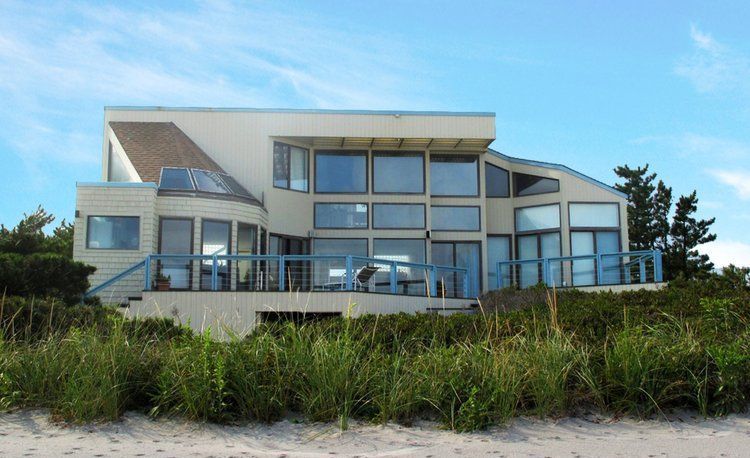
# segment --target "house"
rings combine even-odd
[[[626,196],[605,184],[561,165],[510,157],[490,148],[496,136],[494,113],[322,110],[105,107],[101,182],[77,184],[75,259],[97,266],[91,290],[106,302],[130,303],[131,310],[146,310],[151,302],[180,316],[200,316],[209,305],[247,325],[265,313],[297,312],[342,313],[342,302],[357,301],[360,313],[427,310],[432,308],[461,309],[483,292],[512,284],[525,287],[542,281],[560,287],[640,284],[660,280],[659,253],[627,253]]]

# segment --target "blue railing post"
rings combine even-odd
[[[144,261],[144,291],[151,291],[151,284],[150,280],[151,274],[151,255],[147,255]]]
[[[430,294],[434,296],[437,296],[438,292],[437,291],[437,268],[435,265],[431,265],[430,268],[430,283],[429,281]]]
[[[218,291],[218,259],[216,254],[212,255],[211,278],[211,291]]]
[[[596,260],[595,258],[596,266],[596,284],[598,285],[602,285],[603,278],[604,274],[602,259],[602,254],[596,254]]]
[[[353,275],[352,268],[353,270],[352,256],[348,255],[345,262],[346,270],[346,274],[345,278],[346,284],[346,290],[350,292],[353,288]]]
[[[549,258],[544,258],[542,261],[542,280],[545,285],[549,287],[552,286],[550,267],[550,263]]]
[[[278,284],[279,291],[284,291],[285,289],[285,260],[284,256],[279,256],[278,259],[278,268],[279,286]]]
[[[640,283],[645,283],[647,280],[646,262],[646,258],[642,255],[639,259],[639,265]]]
[[[663,282],[662,261],[662,253],[658,250],[654,250],[653,254],[654,282]]]
[[[398,290],[397,285],[398,278],[397,275],[397,261],[396,263],[395,261],[391,263],[390,272],[390,290],[391,294],[396,294]]]
[[[463,293],[463,298],[469,298],[469,280],[470,282],[469,276],[469,272],[467,268],[466,270],[462,271],[463,275],[463,288],[462,295]]]
[[[502,261],[498,261],[496,264],[496,285],[497,289],[502,289],[502,272],[501,265]]]

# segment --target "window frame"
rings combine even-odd
[[[158,235],[158,246],[157,248],[158,254],[165,254],[161,253],[163,241],[162,238],[163,233],[162,228],[164,220],[169,220],[190,221],[190,253],[185,253],[185,255],[193,255],[195,251],[195,218],[185,217],[159,216]],[[170,291],[192,291],[194,280],[193,282],[194,266],[194,260],[188,260],[188,288],[172,288],[170,285]],[[156,267],[158,273],[161,273],[161,264],[163,261],[159,260]]]
[[[313,209],[313,225],[314,229],[327,230],[368,230],[371,224],[370,221],[371,215],[370,204],[367,202],[314,202]],[[318,225],[317,208],[318,205],[365,205],[367,208],[367,224],[363,227],[341,227],[327,226],[323,227]]]
[[[499,166],[491,163],[485,160],[485,178],[484,183],[485,197],[488,198],[507,199],[512,197],[512,174],[514,173],[509,170]],[[488,187],[487,173],[488,167],[496,168],[506,172],[508,174],[507,187],[507,196],[490,196],[487,191]]]
[[[556,178],[547,177],[539,175],[535,175],[531,173],[527,173],[514,171],[512,173],[512,189],[513,197],[527,197],[539,195],[552,194],[560,192],[560,180]],[[522,175],[536,177],[555,181],[557,184],[557,190],[531,194],[518,195],[517,186],[516,175]]]
[[[186,167],[173,167],[162,167],[160,171],[159,177],[159,181],[157,184],[157,189],[167,191],[198,192],[207,192],[205,191],[198,191],[197,184],[190,168]],[[162,188],[161,184],[163,176],[164,169],[177,170],[185,170],[192,186],[192,189],[172,188]]]
[[[474,157],[476,161],[476,185],[477,183],[476,194],[461,194],[457,195],[439,194],[434,194],[432,186],[432,172],[430,175],[430,197],[436,197],[441,198],[445,197],[450,198],[473,198],[481,196],[481,173],[479,164],[480,162],[478,154],[468,154],[446,153],[440,153],[438,152],[434,153],[430,152],[430,167],[433,157],[458,157],[463,158],[470,157]]]
[[[422,241],[424,246],[424,261],[420,263],[421,262],[408,262],[415,264],[427,264],[427,243],[428,239],[424,238],[412,237],[373,237],[372,239],[370,255],[369,257],[376,259],[385,260],[384,258],[377,258],[375,252],[375,243],[377,240],[400,241]]]
[[[127,251],[129,252],[141,250],[141,233],[142,229],[141,224],[141,217],[134,215],[87,215],[86,220],[86,232],[85,249],[88,250],[115,251]],[[134,218],[138,220],[138,248],[99,248],[90,246],[90,225],[91,218]]]
[[[398,151],[379,150],[377,151],[373,150],[370,155],[371,167],[370,166],[371,172],[372,194],[387,195],[425,195],[427,186],[426,181],[427,177],[426,170],[426,151],[406,151],[402,152]],[[375,173],[376,175],[375,158],[379,156],[380,157],[421,157],[422,161],[422,190],[414,192],[403,192],[377,191],[376,188]]]
[[[323,150],[314,150],[315,171],[314,184],[314,192],[317,194],[342,195],[369,195],[370,183],[369,177],[370,171],[370,150],[347,150],[323,149]],[[319,173],[317,159],[319,155],[359,156],[364,156],[365,160],[365,172],[364,170],[365,187],[364,191],[360,192],[336,191],[318,191],[318,179]]]
[[[272,146],[272,162],[271,160],[272,169],[271,180],[273,188],[307,194],[310,194],[310,148],[291,144],[290,143],[274,140]],[[290,147],[293,147],[305,150],[307,158],[306,165],[305,176],[307,184],[306,190],[300,190],[291,188],[291,148],[289,152],[289,159],[287,162],[286,172],[288,187],[277,186],[273,175],[275,170],[274,163],[274,158],[275,156],[274,151],[277,143],[283,145]]]
[[[482,210],[480,205],[445,205],[439,204],[437,205],[430,205],[430,230],[437,232],[482,232]],[[477,229],[438,229],[434,228],[433,224],[432,211],[433,208],[477,208],[478,212],[477,219],[478,224]]]
[[[388,202],[380,202],[376,203],[371,203],[372,210],[372,214],[371,218],[372,224],[372,229],[391,230],[422,230],[426,229],[427,223],[427,217],[426,204],[424,203]],[[375,222],[375,205],[384,205],[417,206],[421,206],[423,211],[423,223],[421,227],[387,227],[377,226]]]
[[[513,227],[515,235],[519,234],[522,235],[540,233],[562,231],[562,210],[560,202],[555,202],[553,203],[548,203],[540,204],[518,207],[514,207],[513,216]],[[517,228],[518,210],[530,208],[543,207],[548,206],[552,206],[557,204],[558,208],[558,226],[553,228],[543,229],[535,229],[522,231],[518,231]]]

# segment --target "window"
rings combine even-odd
[[[346,259],[343,257],[348,255],[366,257],[368,253],[368,239],[314,239],[313,248],[315,255],[338,255],[343,256],[339,258],[326,259],[326,261],[313,263],[313,289],[320,290],[341,290],[345,289],[346,279]],[[353,270],[356,271],[364,265],[361,261],[353,260]]]
[[[469,297],[478,297],[481,289],[480,250],[480,242],[432,242],[432,263],[439,266],[458,267],[466,268],[468,272],[468,291]],[[444,288],[438,287],[438,293],[443,289],[454,292],[459,288],[463,288],[462,277],[455,273],[447,271],[438,268],[438,274],[439,282],[443,282]]]
[[[501,261],[507,261],[511,259],[511,236],[492,236],[488,235],[487,240],[488,272],[489,270],[489,288],[492,289],[499,287],[506,287],[511,285],[510,272],[509,266],[504,266],[500,273],[500,282],[498,283],[497,263]]]
[[[432,219],[431,224],[432,230],[441,231],[480,231],[480,211],[479,207],[473,206],[431,206],[431,215]]]
[[[231,232],[231,222],[203,220],[201,233],[202,237],[202,243],[201,254],[206,255],[225,255],[230,254]],[[218,260],[218,290],[228,290],[230,286],[229,261],[225,260]],[[201,268],[201,276],[200,281],[201,289],[207,290],[211,289],[212,266],[213,260],[203,260]]]
[[[89,216],[87,222],[87,249],[94,249],[138,250],[139,246],[140,222],[139,217],[123,216]]]
[[[619,231],[571,231],[571,252],[572,256],[599,254],[616,253],[620,251]],[[573,285],[577,286],[590,285],[596,285],[596,264],[594,259],[572,260],[572,269]],[[615,284],[620,283],[620,258],[613,256],[602,258],[602,273],[601,284]]]
[[[193,250],[193,221],[190,219],[162,218],[160,221],[159,250],[160,254],[192,254]],[[173,289],[190,289],[192,282],[192,261],[185,259],[167,259],[165,260],[160,260],[157,268],[159,275],[170,278],[170,287]]]
[[[420,153],[419,154],[383,153],[374,153],[373,158],[373,192],[378,193],[424,193],[424,155]]]
[[[373,204],[373,228],[380,229],[393,228],[416,229],[425,228],[425,206],[422,204]]]
[[[545,230],[552,229],[560,227],[560,208],[558,204],[547,205],[521,208],[515,208],[515,227],[517,232]]]
[[[165,168],[167,167],[161,169],[161,174],[159,186],[160,189],[192,190],[195,188],[187,168]]]
[[[258,237],[258,230],[257,226],[243,223],[238,223],[237,234],[237,246],[236,253],[239,255],[253,255],[257,254]],[[237,262],[237,289],[246,291],[254,289],[257,281],[257,268],[259,263],[253,261],[241,260]]]
[[[489,163],[485,163],[485,175],[486,197],[509,197],[510,193],[509,178],[509,171]]]
[[[478,181],[478,160],[477,156],[464,156],[432,155],[430,158],[430,188],[431,195],[440,196],[476,196],[479,194]]]
[[[319,193],[367,193],[367,152],[317,152],[315,158],[315,191]]]
[[[308,150],[278,142],[275,142],[273,156],[273,173],[274,187],[304,192],[308,192],[308,158],[309,154]]]
[[[314,243],[313,247],[315,255],[349,255],[366,257],[368,254],[368,243],[367,239],[314,239]]]
[[[426,247],[424,239],[373,239],[373,257],[386,260],[413,263],[424,263],[426,258],[425,251]],[[425,295],[428,276],[424,268],[398,266],[396,274],[396,292],[400,294],[415,295]],[[390,292],[390,269],[388,265],[382,265],[375,275],[375,292]]]
[[[339,204],[333,203],[315,203],[315,228],[368,228],[368,205],[365,203],[343,203]]]
[[[219,173],[215,172],[197,169],[192,169],[192,173],[195,180],[196,186],[199,191],[222,194],[230,194],[231,190],[222,180]]]
[[[616,203],[571,203],[569,207],[570,227],[619,227],[619,205]]]
[[[123,161],[115,151],[112,143],[110,140],[108,147],[108,168],[107,179],[111,182],[126,182],[131,181],[129,173]]]
[[[525,196],[557,192],[559,191],[559,180],[532,175],[513,172],[514,190],[514,196]]]
[[[561,253],[560,232],[549,232],[548,233],[521,235],[517,236],[517,259],[534,259],[554,257],[559,257]],[[522,264],[518,266],[518,272],[519,276],[518,283],[521,288],[532,286],[544,280],[543,277],[543,266],[541,262],[533,263]],[[562,282],[562,273],[561,262],[550,262],[550,277],[556,286],[564,286]]]

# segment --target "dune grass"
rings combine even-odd
[[[590,325],[584,320],[571,330],[571,316],[581,313],[569,303],[559,311],[554,293],[544,307],[521,314],[490,314],[467,317],[405,316],[358,319],[345,318],[300,325],[290,324],[263,326],[247,338],[218,342],[208,333],[174,332],[147,322],[130,322],[112,313],[96,324],[74,322],[68,327],[54,328],[51,324],[31,338],[14,324],[12,334],[7,322],[0,334],[0,409],[48,407],[56,418],[79,423],[116,420],[128,409],[144,410],[154,416],[178,416],[192,420],[218,422],[274,422],[293,411],[312,421],[335,421],[345,430],[351,418],[380,423],[433,419],[456,431],[468,431],[507,423],[520,414],[556,418],[594,409],[615,415],[652,416],[674,408],[694,409],[706,415],[721,415],[745,410],[750,392],[750,338],[745,303],[719,298],[702,298],[691,313],[676,315],[662,313],[633,317],[635,308],[622,307],[604,326],[594,319]]]

